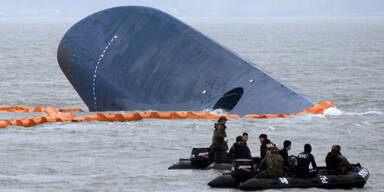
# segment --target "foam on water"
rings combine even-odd
[[[333,108],[326,109],[324,112],[325,117],[327,115],[342,115],[343,113],[343,112],[335,107],[331,107]]]
[[[380,111],[374,111],[356,112],[349,112],[343,111],[335,107],[331,108],[330,108],[326,110],[325,110],[323,115],[326,116],[333,116],[346,115],[357,116],[374,115],[384,115],[384,113]]]

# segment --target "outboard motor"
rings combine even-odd
[[[210,148],[193,148],[191,154],[191,164],[194,166],[202,169],[206,167],[213,162],[210,156]]]
[[[231,170],[231,174],[234,179],[239,182],[243,182],[247,180],[253,176],[254,174],[254,163],[252,159],[237,159],[233,161],[233,166]]]

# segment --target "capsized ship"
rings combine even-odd
[[[172,16],[154,8],[135,6],[125,6],[107,9],[88,16],[75,24],[66,32],[59,45],[57,55],[58,62],[63,72],[87,106],[90,111],[154,110],[159,111],[201,111],[207,109],[222,109],[238,115],[255,114],[288,114],[300,112],[311,107],[316,103],[313,99],[262,70],[261,68],[234,53],[208,37]]]

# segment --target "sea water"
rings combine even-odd
[[[319,101],[326,100],[333,100],[338,108],[327,110],[324,115],[307,115],[289,118],[267,119],[229,119],[227,132],[230,145],[234,142],[236,136],[248,131],[249,137],[248,144],[254,156],[259,156],[258,134],[267,133],[270,139],[280,147],[286,138],[293,142],[290,154],[297,154],[302,151],[304,143],[311,143],[317,165],[325,165],[324,160],[332,145],[337,144],[342,145],[342,153],[353,163],[359,162],[370,171],[371,176],[365,187],[353,191],[380,191],[384,189],[384,18],[250,18],[244,19],[224,18],[218,19],[206,18],[182,19],[195,28],[284,81]],[[136,122],[118,122],[48,123],[29,128],[19,127],[10,127],[0,130],[0,191],[184,191],[237,191],[233,189],[213,189],[206,185],[211,180],[220,175],[221,171],[175,170],[167,170],[169,166],[182,158],[189,157],[192,147],[206,147],[210,145],[215,120],[157,120],[148,119]],[[87,109],[61,71],[56,60],[56,52],[59,41],[68,28],[79,19],[2,19],[0,21],[0,106],[26,105],[31,107],[52,105],[58,108],[67,107],[79,107]],[[0,119],[13,119],[29,117],[31,114],[1,112]],[[290,189],[277,191],[326,191],[321,189]],[[79,117],[86,114],[76,113]]]

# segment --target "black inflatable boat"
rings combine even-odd
[[[226,170],[230,170],[232,167],[232,163],[217,163],[213,162],[213,160],[210,156],[210,148],[193,148],[191,154],[191,158],[187,159],[180,159],[179,162],[169,167],[168,169],[199,169],[206,170],[213,169]]]
[[[334,189],[339,188],[343,189],[362,188],[366,183],[369,177],[369,173],[367,169],[359,165],[356,166],[353,171],[351,171],[344,175],[328,175],[325,167],[320,167],[315,177],[307,178],[290,177],[268,178],[258,178],[254,173],[254,167],[246,160],[236,160],[230,173],[226,173],[209,182],[208,185],[215,188],[239,188],[243,190],[255,190],[270,189],[293,188],[321,188]]]

